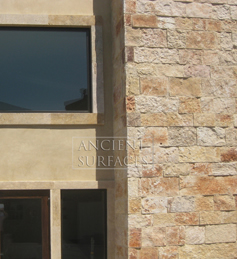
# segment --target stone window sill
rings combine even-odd
[[[100,113],[1,113],[0,116],[0,125],[56,125],[103,125],[104,123],[104,114]]]

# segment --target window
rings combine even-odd
[[[90,29],[72,28],[44,27],[0,27],[0,57],[0,75],[1,79],[0,96],[0,112],[91,112],[91,76]]]

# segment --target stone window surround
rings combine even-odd
[[[61,259],[61,190],[78,189],[107,189],[107,258],[114,258],[114,246],[115,244],[114,237],[114,181],[101,181],[100,182],[94,181],[35,181],[30,181],[6,182],[0,181],[0,189],[3,190],[50,190],[50,235],[51,259]]]
[[[24,14],[0,14],[0,26],[30,26],[35,27],[39,26],[58,27],[66,27],[91,28],[91,44],[92,92],[92,113],[14,113],[0,113],[0,125],[74,125],[103,125],[104,121],[104,104],[103,59],[102,23],[101,17],[90,15],[92,16],[78,15],[46,15]]]

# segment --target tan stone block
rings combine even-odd
[[[135,109],[135,97],[133,96],[128,96],[126,99],[126,108],[127,112],[133,112]]]
[[[167,126],[167,118],[166,114],[162,113],[157,113],[153,114],[141,114],[141,125],[144,126]]]
[[[157,17],[157,22],[158,28],[167,29],[175,29],[176,25],[175,27],[175,19],[171,17]]]
[[[160,50],[156,48],[148,48],[143,47],[139,48],[135,48],[134,51],[134,61],[137,63],[153,63],[157,64],[161,63],[160,52]]]
[[[179,258],[178,251],[178,247],[176,246],[166,246],[168,247],[163,247],[159,248],[159,259],[177,259]]]
[[[143,230],[139,229],[135,228],[136,229],[130,229],[129,234],[129,247],[139,247],[137,248],[141,247],[141,231]]]
[[[155,2],[149,1],[137,1],[137,7],[135,11],[138,13],[142,14],[146,13],[147,14],[153,14],[155,10],[154,3]]]
[[[213,101],[213,109],[215,113],[230,114],[234,114],[236,110],[236,106],[235,99],[233,98],[214,98]]]
[[[200,100],[196,98],[182,97],[180,97],[179,100],[180,100],[179,113],[200,113],[201,111]]]
[[[144,151],[144,155],[149,163],[153,163],[152,162],[154,158],[154,162],[159,164],[170,163],[178,163],[179,157],[179,153],[178,148],[174,147],[169,147],[165,148],[156,146],[154,148],[154,154],[150,149],[148,153]]]
[[[194,126],[207,126],[211,127],[215,126],[216,122],[215,119],[216,117],[214,113],[195,113],[194,116]]]
[[[198,145],[203,146],[224,146],[226,143],[226,138],[225,129],[217,127],[213,128],[201,127],[199,128],[197,128],[197,141]]]
[[[217,243],[232,242],[236,242],[236,225],[232,224],[228,224],[224,225],[218,225],[206,226],[206,232],[205,243]]]
[[[167,113],[167,126],[193,126],[193,115],[191,114],[185,114],[171,113]]]
[[[210,175],[212,173],[212,169],[211,165],[213,164],[207,163],[197,163],[193,164],[190,174],[193,175],[199,176],[202,175]]]
[[[140,88],[139,82],[139,78],[135,77],[137,78],[131,77],[127,77],[127,95],[136,95],[140,94],[140,91],[139,86]]]
[[[202,30],[200,31],[206,30],[206,25],[207,21],[206,19],[194,18],[192,19],[193,23],[193,28],[191,29],[196,30]]]
[[[0,17],[0,22],[1,24],[10,25],[21,25],[25,24],[30,25],[48,25],[49,23],[49,19],[48,15],[40,14],[42,15],[30,14],[1,14]]]
[[[185,67],[184,72],[184,76],[187,77],[194,77],[209,78],[210,76],[210,70],[209,66],[199,65],[189,65]]]
[[[141,138],[142,144],[144,146],[149,146],[153,145],[160,146],[160,145],[165,146],[168,144],[168,135],[167,128],[155,127],[149,127],[145,129],[144,134]]]
[[[225,114],[216,114],[216,126],[223,127],[228,127],[233,125],[233,115]]]
[[[136,1],[134,0],[128,0],[130,1],[126,1],[125,6],[125,13],[135,13],[136,11]]]
[[[204,147],[194,146],[192,147],[180,147],[179,150],[179,162],[202,162],[200,163],[207,162],[217,162],[220,160],[219,155],[216,148],[212,147]]]
[[[141,40],[141,44],[145,46],[146,47],[157,47],[155,48],[162,47],[167,47],[167,39],[166,32],[165,30],[157,29],[143,29],[142,32]]]
[[[165,197],[149,197],[147,198],[143,198],[142,201],[142,213],[145,214],[163,213],[166,213],[167,211],[167,198]]]
[[[194,211],[195,207],[195,197],[193,196],[185,196],[181,197],[177,197],[169,198],[168,201],[168,212],[188,212]]]
[[[179,226],[181,227],[167,227],[166,230],[166,234],[167,244],[170,245],[184,245],[185,241],[185,230],[183,226]]]
[[[147,215],[135,214],[132,214],[128,215],[128,226],[131,228],[146,228],[153,225],[153,219],[152,215]]]
[[[222,31],[231,32],[236,32],[237,30],[236,25],[236,21],[234,20],[223,20],[221,21]]]
[[[173,97],[169,98],[164,97],[150,96],[141,95],[135,97],[136,101],[136,109],[142,113],[157,113],[166,112],[164,113],[171,112],[177,112],[179,104],[179,102],[178,98]]]
[[[195,212],[191,212],[187,213],[176,213],[175,216],[175,223],[178,225],[199,225],[199,214]]]
[[[233,20],[237,20],[237,6],[230,6],[231,17]]]
[[[237,255],[237,247],[236,243],[232,243],[228,244],[222,243],[224,244],[199,245],[189,245],[183,246],[179,248],[179,258],[186,259],[215,259],[228,259],[234,259]]]
[[[195,210],[200,211],[209,211],[213,210],[214,205],[213,196],[199,196],[195,198]]]
[[[138,46],[140,45],[141,37],[141,30],[139,29],[129,27],[131,26],[126,26],[125,29],[125,36],[126,46]]]
[[[237,144],[237,129],[233,128],[227,128],[226,131],[226,139],[227,145],[234,146],[236,146]]]
[[[208,175],[221,176],[236,175],[237,173],[237,164],[235,163],[213,163],[212,166],[212,172]]]
[[[167,65],[156,65],[155,67],[155,71],[154,71],[157,76],[161,76],[176,77],[183,77],[184,69],[183,71],[183,66],[179,65],[169,65],[165,64]]]
[[[142,196],[155,196],[171,196],[178,195],[179,189],[179,179],[175,178],[142,178],[140,184],[140,192]]]
[[[149,228],[144,228],[142,231],[142,246],[145,247],[150,247],[165,246],[166,244],[166,228],[164,227],[147,227]]]
[[[134,14],[136,15],[132,15],[132,23],[133,27],[149,27],[153,28],[157,27],[157,20],[156,16],[152,15]]]
[[[222,28],[222,26],[221,21],[217,20],[207,20],[206,23],[207,21],[206,26],[207,30],[212,31],[216,31],[220,32]]]
[[[157,177],[162,176],[162,171],[163,171],[162,167],[156,164],[157,165],[152,166],[154,165],[147,167],[149,166],[144,166],[142,170],[142,177],[146,178],[146,177],[150,178],[148,177]]]
[[[188,244],[203,244],[205,241],[205,227],[193,226],[187,226],[185,229],[185,243]]]
[[[193,22],[192,20],[187,18],[178,17],[176,18],[175,19],[175,24],[178,29],[191,30],[193,27]]]
[[[141,114],[139,113],[134,112],[132,113],[127,114],[127,126],[131,126],[132,127],[137,126],[141,126]]]
[[[186,46],[186,33],[185,31],[175,30],[168,30],[167,34],[168,46],[170,48],[185,48]]]
[[[204,195],[223,194],[227,194],[232,191],[233,195],[237,193],[237,178],[236,176],[226,177],[205,177],[185,176],[187,177],[183,177],[180,181],[180,195],[194,195],[199,194]]]
[[[178,50],[174,49],[160,49],[159,51],[160,59],[161,63],[166,64],[175,64],[179,63],[179,59]]]
[[[187,17],[191,17],[208,18],[212,18],[212,6],[211,4],[203,3],[192,3],[188,4],[186,9]]]
[[[159,0],[155,2],[155,10],[156,15],[161,16],[169,16],[173,17],[174,16],[185,16],[186,12],[186,5],[183,3],[176,2],[165,0]]]
[[[236,95],[237,86],[236,85],[236,80],[232,79],[216,79],[218,80],[212,79],[203,79],[201,87],[202,93],[203,96],[212,97],[235,97]]]
[[[141,199],[139,198],[132,198],[134,199],[130,199],[129,202],[129,207],[128,209],[129,213],[139,213],[141,210]]]
[[[229,195],[221,196],[217,195],[219,196],[214,196],[214,209],[217,210],[225,210],[223,211],[235,210],[235,201],[233,196],[227,196]]]
[[[191,31],[187,33],[187,42],[186,44],[187,48],[202,49],[213,49],[217,48],[217,38],[214,32],[209,32],[195,31]]]
[[[204,50],[203,53],[203,58],[202,56],[204,66],[205,65],[209,65],[218,66],[219,64],[219,60],[218,53],[217,51],[209,50]]]
[[[127,258],[132,259],[136,259],[140,257],[138,257],[139,255],[139,250],[131,248],[129,248],[129,253],[128,251],[129,257]]]
[[[222,32],[219,36],[220,48],[223,50],[231,50],[233,49],[232,34],[230,33]]]
[[[157,213],[159,214],[154,214],[154,225],[161,226],[172,226],[176,224],[175,221],[175,215],[177,214],[171,213]]]
[[[169,91],[171,96],[194,96],[196,97],[201,96],[201,79],[197,78],[186,78],[182,79],[176,78],[171,78],[170,81]]]
[[[218,224],[221,224],[222,222],[222,216],[221,212],[215,211],[203,211],[201,212],[200,213],[200,225]]]
[[[155,77],[151,78],[142,78],[140,79],[141,89],[141,93],[145,95],[166,96],[164,95],[167,95],[168,79],[169,78],[163,77]]]
[[[222,223],[228,223],[226,224],[231,223],[237,223],[237,211],[228,211],[230,212],[223,211],[222,213],[221,211],[222,219]]]
[[[166,164],[164,168],[164,177],[176,177],[188,175],[191,170],[192,166],[193,165],[189,164],[182,163],[180,164]]]
[[[158,259],[158,252],[157,248],[147,248],[143,247],[145,248],[141,248],[140,253],[140,258],[138,259],[148,259],[152,258],[153,259]]]
[[[226,162],[237,161],[237,149],[235,148],[221,148],[220,151],[221,160],[222,162]]]
[[[170,127],[168,130],[168,142],[170,146],[191,146],[196,145],[196,130],[195,128],[187,127]]]
[[[230,9],[228,5],[216,5],[215,7],[214,5],[213,12],[213,17],[216,19],[221,20],[225,19],[227,19],[225,20],[230,19]]]
[[[218,54],[219,60],[219,64],[222,66],[231,66],[229,65],[235,66],[237,63],[237,52],[234,50],[230,51],[219,51]]]
[[[179,50],[179,56],[180,64],[183,64],[198,65],[202,64],[202,56],[203,54],[201,50],[189,50],[185,49],[183,50]]]

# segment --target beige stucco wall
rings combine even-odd
[[[45,181],[52,180],[104,180],[113,179],[113,172],[108,170],[104,171],[96,171],[95,167],[88,170],[72,169],[72,137],[88,137],[111,136],[113,128],[112,125],[112,103],[111,74],[111,58],[110,33],[110,0],[98,0],[94,1],[90,0],[50,0],[18,1],[0,0],[0,18],[2,14],[39,15],[94,15],[102,17],[103,40],[104,56],[103,61],[105,104],[105,108],[104,121],[103,125],[98,125],[95,120],[87,125],[78,124],[73,126],[67,125],[61,125],[59,126],[50,124],[46,125],[26,125],[2,125],[0,120],[0,181],[14,181],[41,180]],[[85,114],[82,114],[83,120],[83,124],[85,124]]]

